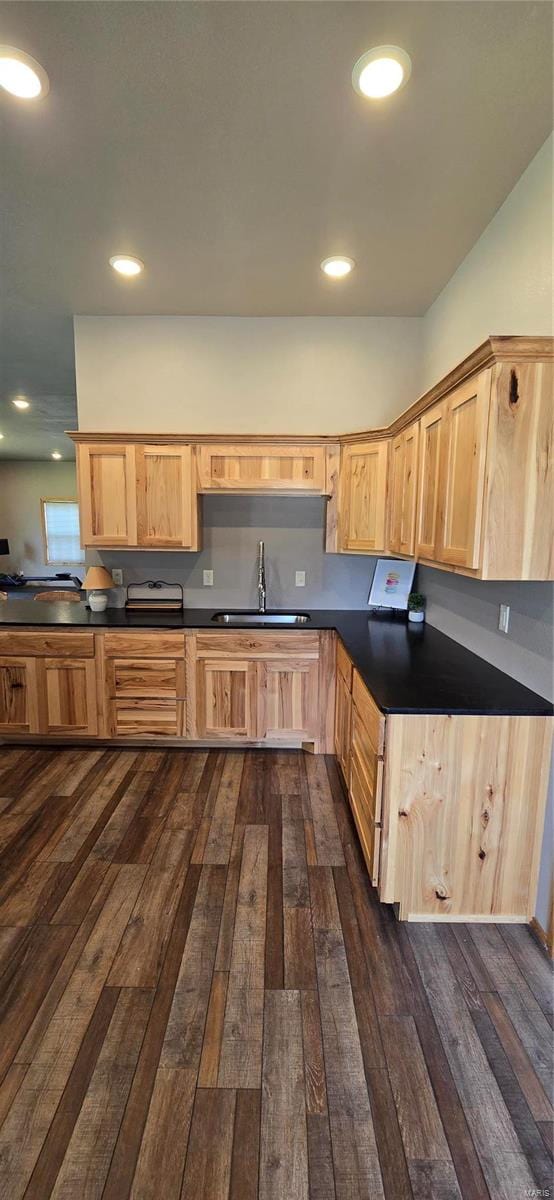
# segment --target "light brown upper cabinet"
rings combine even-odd
[[[419,496],[416,551],[418,557],[458,567],[475,568],[479,565],[480,538],[482,522],[487,430],[490,393],[491,371],[487,370],[453,391],[447,398],[431,408],[421,418],[421,444],[419,460]]]
[[[197,507],[192,446],[123,443],[78,444],[78,480],[82,545],[108,548],[183,549],[198,549]]]
[[[135,449],[136,459],[137,542],[139,546],[157,548],[190,548],[197,544],[193,519],[196,508],[193,468],[193,454],[191,446],[153,445],[137,445]]]
[[[78,485],[80,512],[81,541],[83,546],[118,547],[137,545],[136,502],[136,479],[135,446],[126,443],[100,444],[80,444],[77,451]]]
[[[419,423],[417,422],[393,439],[391,446],[389,504],[389,550],[394,553],[410,556],[414,553],[418,466]]]
[[[198,449],[198,478],[200,491],[275,492],[291,493],[298,492],[324,493],[326,481],[325,447],[321,445],[266,444],[253,442],[236,444],[225,443],[200,445]]]
[[[346,443],[342,448],[340,479],[339,520],[339,545],[341,551],[371,554],[384,551],[386,539],[386,494],[387,484],[388,440]]]

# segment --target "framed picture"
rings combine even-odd
[[[406,560],[378,559],[369,593],[368,604],[370,608],[386,607],[396,609],[407,609],[408,597],[411,591],[415,570],[415,562]]]

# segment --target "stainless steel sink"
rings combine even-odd
[[[305,613],[269,612],[262,613],[255,611],[235,611],[233,612],[217,612],[211,618],[213,622],[223,625],[238,626],[266,625],[289,626],[305,625],[310,619],[309,615]]]

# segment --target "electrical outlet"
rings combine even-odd
[[[500,604],[499,609],[498,629],[507,635],[509,628],[510,610],[510,606],[504,604]]]
[[[213,570],[203,570],[203,586],[213,586]]]
[[[297,570],[295,574],[295,585],[298,587],[304,587],[306,579],[306,572],[301,570]]]
[[[111,572],[114,583],[117,586],[123,586],[123,569],[113,569]]]

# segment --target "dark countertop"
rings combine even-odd
[[[311,619],[304,629],[335,629],[380,708],[386,713],[412,713],[486,715],[552,715],[554,709],[551,703],[428,624],[411,626],[405,618],[359,611],[337,610],[309,610]],[[91,613],[83,603],[31,603],[10,598],[0,609],[0,629],[12,626],[141,629],[223,628],[212,623],[213,609],[186,609],[182,612],[147,613],[111,608],[100,614]],[[280,635],[289,632],[288,627],[277,627]]]

